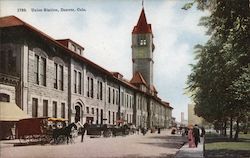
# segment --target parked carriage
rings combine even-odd
[[[55,137],[58,144],[59,141],[65,140],[65,136],[63,135],[57,134],[58,129],[61,129],[66,128],[66,121],[68,120],[61,118],[43,117],[40,117],[36,118],[32,118],[22,119],[17,122],[16,127],[16,136],[20,141],[21,142],[29,143],[31,142],[35,142],[48,143],[55,142]]]
[[[99,124],[95,125],[97,124],[92,124],[91,126],[90,124],[87,130],[87,135],[89,135],[91,137],[99,137],[103,136],[103,137],[120,136],[124,136],[129,134],[130,130],[131,129],[127,126],[129,125],[124,125],[120,126],[110,125],[105,124],[103,125]]]

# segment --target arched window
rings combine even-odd
[[[81,103],[79,102],[77,102],[75,106],[75,122],[82,121],[82,107],[83,107]]]

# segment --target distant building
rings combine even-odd
[[[181,120],[180,125],[183,126],[187,126],[188,124],[188,120],[185,120],[184,117],[184,112],[181,112]]]
[[[201,125],[203,121],[204,120],[200,117],[197,116],[197,114],[196,116],[194,110],[195,104],[188,104],[188,124],[191,125],[196,125],[194,124]]]
[[[184,122],[184,112],[181,112],[181,123]]]
[[[15,103],[25,112],[30,116],[35,117],[40,117],[45,116],[66,118],[70,122],[79,121],[83,123],[87,121],[97,124],[103,124],[132,123],[138,126],[153,127],[151,126],[169,127],[171,123],[172,113],[172,108],[169,103],[161,100],[157,95],[158,92],[153,84],[153,53],[154,49],[152,29],[150,24],[147,23],[144,9],[142,9],[140,17],[136,26],[134,26],[132,33],[132,53],[133,75],[132,80],[127,80],[118,72],[110,72],[84,57],[84,47],[69,39],[56,40],[32,26],[14,16],[4,17],[0,18],[1,43],[0,58],[0,101],[11,102]]]

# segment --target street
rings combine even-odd
[[[126,136],[122,136],[107,138],[90,138],[87,136],[82,144],[80,140],[82,138],[79,136],[76,138],[74,143],[70,144],[50,145],[51,144],[43,145],[34,145],[18,146],[14,146],[15,143],[19,143],[19,140],[1,141],[0,158],[27,158],[32,157],[37,158],[66,157],[64,158],[71,157],[73,158],[78,157],[141,157],[167,157],[169,158],[174,156],[185,140],[186,139],[178,135],[171,135],[169,130],[165,130],[160,133],[162,134],[152,133],[148,132],[144,137],[142,134],[138,135],[137,134]]]

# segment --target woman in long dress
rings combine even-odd
[[[195,142],[193,134],[193,129],[191,126],[188,131],[188,138],[189,148],[194,148],[195,146]]]

